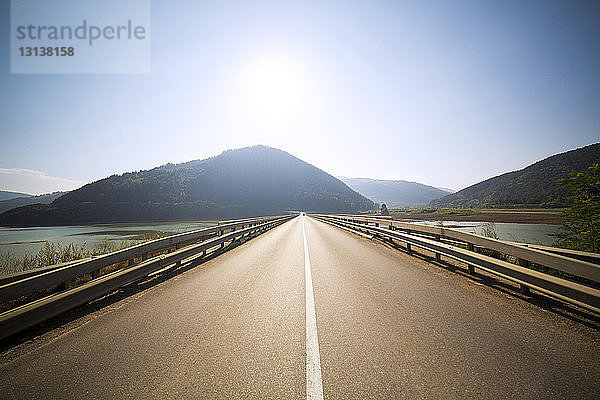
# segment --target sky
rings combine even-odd
[[[10,25],[10,1],[0,1],[0,189],[34,194],[70,189],[110,175],[217,155],[227,149],[259,144],[280,148],[336,176],[408,180],[457,190],[499,174],[524,167],[548,156],[600,141],[600,3],[596,1],[302,1],[151,1],[150,68],[142,73],[107,73],[11,74]]]

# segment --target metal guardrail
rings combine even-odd
[[[136,245],[111,253],[104,255],[72,262],[55,265],[8,275],[0,279],[0,304],[48,287],[65,283],[85,274],[94,274],[101,269],[111,265],[127,261],[132,266],[135,259],[147,259],[149,254],[155,253],[171,249],[176,249],[189,244],[223,234],[224,232],[255,225],[267,220],[278,217],[267,217],[233,221],[218,222],[216,226],[169,236]]]
[[[600,289],[528,268],[531,263],[551,268],[598,284],[600,280],[600,265],[575,257],[570,251],[550,252],[544,246],[533,246],[497,240],[447,228],[420,225],[399,221],[357,216],[314,214],[315,218],[379,236],[404,242],[408,251],[412,251],[412,245],[435,253],[436,260],[440,260],[442,255],[467,264],[469,268],[469,273],[474,273],[474,268],[479,268],[521,284],[521,290],[525,293],[532,289],[600,314]],[[477,249],[489,249],[514,258],[519,265],[478,253]],[[577,256],[592,260],[600,259],[600,255],[578,252]]]
[[[600,254],[588,252],[559,248],[540,245],[531,244],[523,243],[518,243],[522,246],[557,254],[576,259],[590,262],[594,264],[600,264]]]
[[[259,218],[237,221],[227,221],[217,226],[155,240],[102,256],[67,265],[61,264],[52,269],[18,280],[0,286],[0,298],[5,302],[73,279],[77,277],[117,263],[141,257],[141,262],[95,278],[88,282],[10,310],[0,314],[0,340],[37,324],[75,307],[107,294],[125,285],[162,270],[170,266],[181,265],[184,260],[188,261],[219,245],[223,247],[225,242],[234,241],[241,237],[253,235],[265,231],[292,219],[296,215]],[[174,250],[169,253],[146,259],[148,254],[166,250]],[[193,244],[188,243],[199,240],[203,241]]]
[[[92,257],[86,257],[88,258],[79,259],[57,264],[48,266],[41,267],[0,276],[0,287],[4,285],[36,275],[46,272],[54,270],[67,266],[83,262],[86,262],[92,259]]]

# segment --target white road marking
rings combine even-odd
[[[305,300],[306,308],[306,398],[312,400],[323,400],[323,395],[322,380],[318,340],[317,332],[316,319],[311,271],[308,247],[305,229],[305,220],[306,216],[302,216],[302,223],[304,246],[305,272],[306,302]]]

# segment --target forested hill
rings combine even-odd
[[[0,213],[10,210],[17,207],[34,204],[48,204],[68,192],[64,192],[56,191],[58,192],[49,193],[35,196],[31,195],[24,195],[19,197],[15,197],[4,200],[0,200]]]
[[[595,163],[600,163],[600,143],[590,145],[552,156],[531,165],[523,169],[494,177],[439,199],[431,202],[431,206],[485,208],[538,207],[547,208],[568,206],[570,193],[568,189],[558,183],[559,179],[567,177],[574,171],[582,171]]]
[[[365,178],[350,178],[340,177],[341,180],[353,189],[366,196],[376,202],[387,204],[385,206],[394,208],[412,206],[426,206],[431,200],[440,198],[448,194],[449,191],[418,183],[401,180],[385,180]]]
[[[284,213],[293,210],[328,212],[355,212],[374,208],[373,202],[354,191],[336,178],[313,166],[283,151],[263,146],[255,146],[225,152],[215,157],[175,165],[169,164],[149,170],[115,175],[84,186],[60,197],[48,205],[32,205],[10,210],[0,215],[0,225],[28,226],[117,222],[191,220],[219,218],[232,218]]]

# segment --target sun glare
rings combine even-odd
[[[299,113],[305,97],[305,81],[301,69],[291,61],[281,57],[269,56],[257,60],[247,68],[242,78],[242,88],[245,105],[252,116],[264,122],[281,122],[291,118]]]

